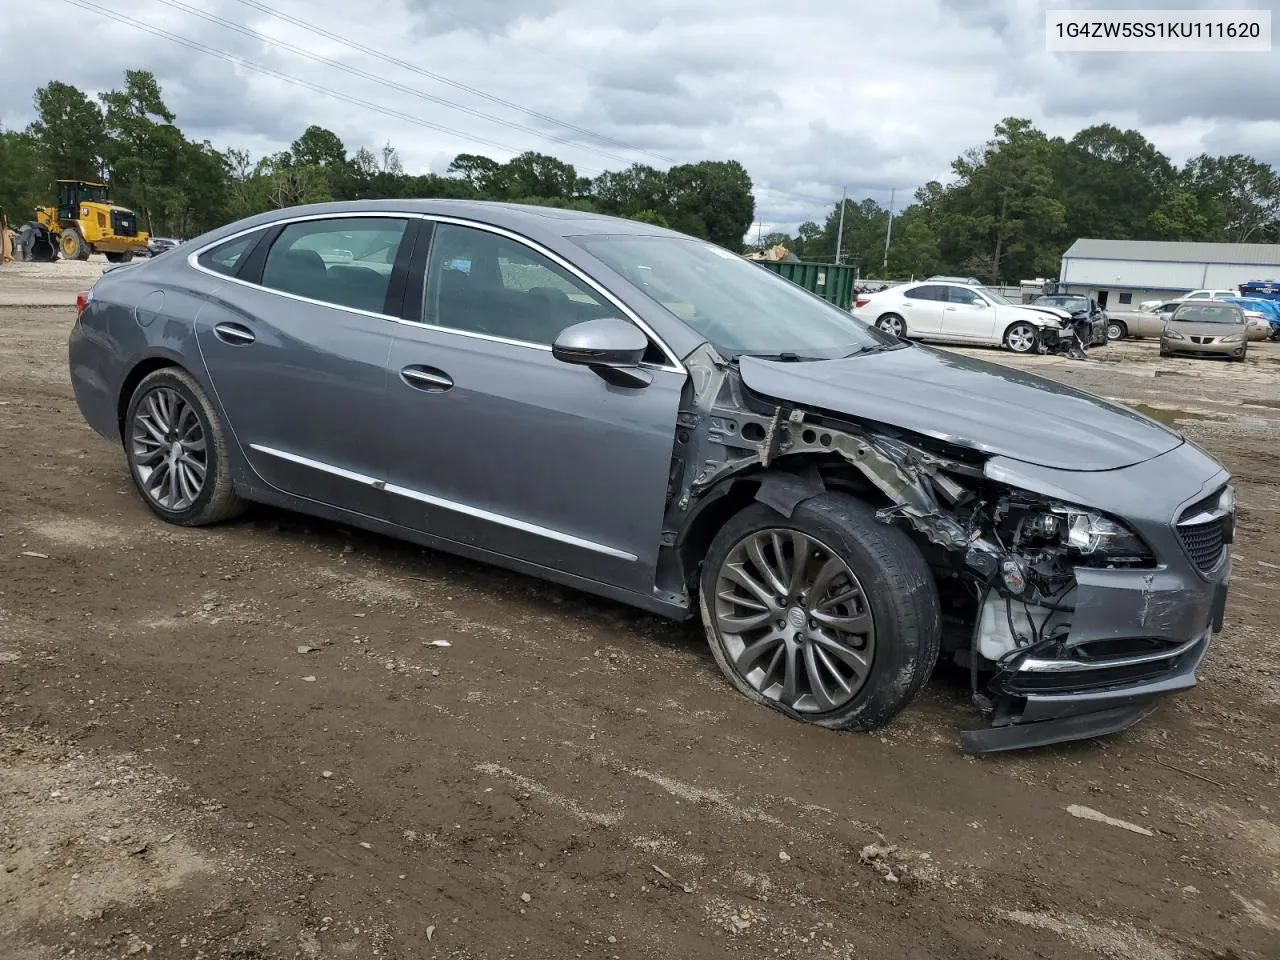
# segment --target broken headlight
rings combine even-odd
[[[1045,545],[1062,546],[1081,556],[1115,561],[1141,561],[1151,559],[1151,551],[1137,535],[1123,524],[1094,511],[1063,504],[1051,504],[1047,508],[1032,512],[1024,520],[1021,527],[1021,539],[1036,541]]]

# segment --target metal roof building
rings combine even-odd
[[[1244,282],[1280,278],[1280,244],[1249,244],[1116,240],[1080,238],[1063,254],[1058,288],[1092,295],[1107,309],[1135,308],[1143,299],[1160,298],[1197,289],[1232,289]]]

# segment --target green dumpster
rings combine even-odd
[[[790,261],[776,261],[762,260],[756,262],[761,266],[774,272],[811,292],[844,309],[849,309],[853,305],[856,270],[852,265]]]

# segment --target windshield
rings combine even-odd
[[[853,318],[849,313],[817,297],[766,268],[704,241],[663,236],[597,235],[571,238],[581,246],[709,341],[727,358],[747,354],[795,359],[836,358],[872,348],[899,346],[902,342]]]
[[[1177,310],[1172,319],[1176,322],[1239,324],[1244,322],[1243,314],[1238,307],[1227,305],[1207,305],[1187,305]]]
[[[995,290],[988,287],[981,287],[980,289],[985,296],[997,304],[1002,305],[1014,305],[1011,301]]]

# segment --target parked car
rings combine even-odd
[[[1183,303],[1174,311],[1161,334],[1160,355],[1167,356],[1178,353],[1184,354],[1226,356],[1233,360],[1242,362],[1246,359],[1249,327],[1243,311],[1238,305],[1217,301]]]
[[[1042,344],[1072,337],[1070,314],[1064,310],[1017,305],[989,289],[952,283],[926,282],[899,286],[880,293],[856,297],[853,316],[896,336],[906,339],[924,339],[958,343],[1002,345],[1017,353],[1034,353]]]
[[[953,283],[968,286],[982,286],[982,282],[978,278],[934,275],[926,278],[926,282]]]
[[[1159,338],[1168,319],[1184,301],[1179,298],[1174,300],[1145,302],[1137,310],[1115,315],[1109,319],[1109,334],[1111,327],[1119,327],[1119,338]]]
[[[1234,303],[1243,310],[1250,326],[1249,340],[1280,340],[1280,300],[1240,297],[1238,298],[1223,298],[1223,302]]]
[[[174,238],[152,237],[148,240],[147,249],[147,255],[153,257],[179,246],[181,242]]]
[[[1119,335],[1112,337],[1107,314],[1093,298],[1080,295],[1067,295],[1059,294],[1038,297],[1029,305],[1035,307],[1046,307],[1068,312],[1074,323],[1088,323],[1091,332],[1085,344],[1091,346],[1108,344],[1111,339],[1120,339]]]
[[[1128,408],[1017,370],[899,340],[721,247],[647,224],[573,211],[469,201],[374,200],[276,210],[217,229],[166,255],[114,269],[79,297],[68,350],[76,404],[92,428],[122,448],[137,493],[160,520],[189,527],[232,519],[250,500],[309,513],[557,582],[679,620],[701,616],[715,661],[736,690],[793,718],[832,728],[873,729],[914,699],[940,657],[972,666],[975,696],[993,725],[963,734],[966,750],[985,752],[1094,736],[1135,724],[1163,694],[1188,688],[1226,607],[1235,506],[1227,470],[1180,434]],[[331,249],[350,250],[351,262],[325,264]],[[1024,310],[1050,330],[1051,317]]]
[[[1216,300],[1225,297],[1235,297],[1240,295],[1238,289],[1202,289],[1189,292],[1176,299],[1189,300]]]

